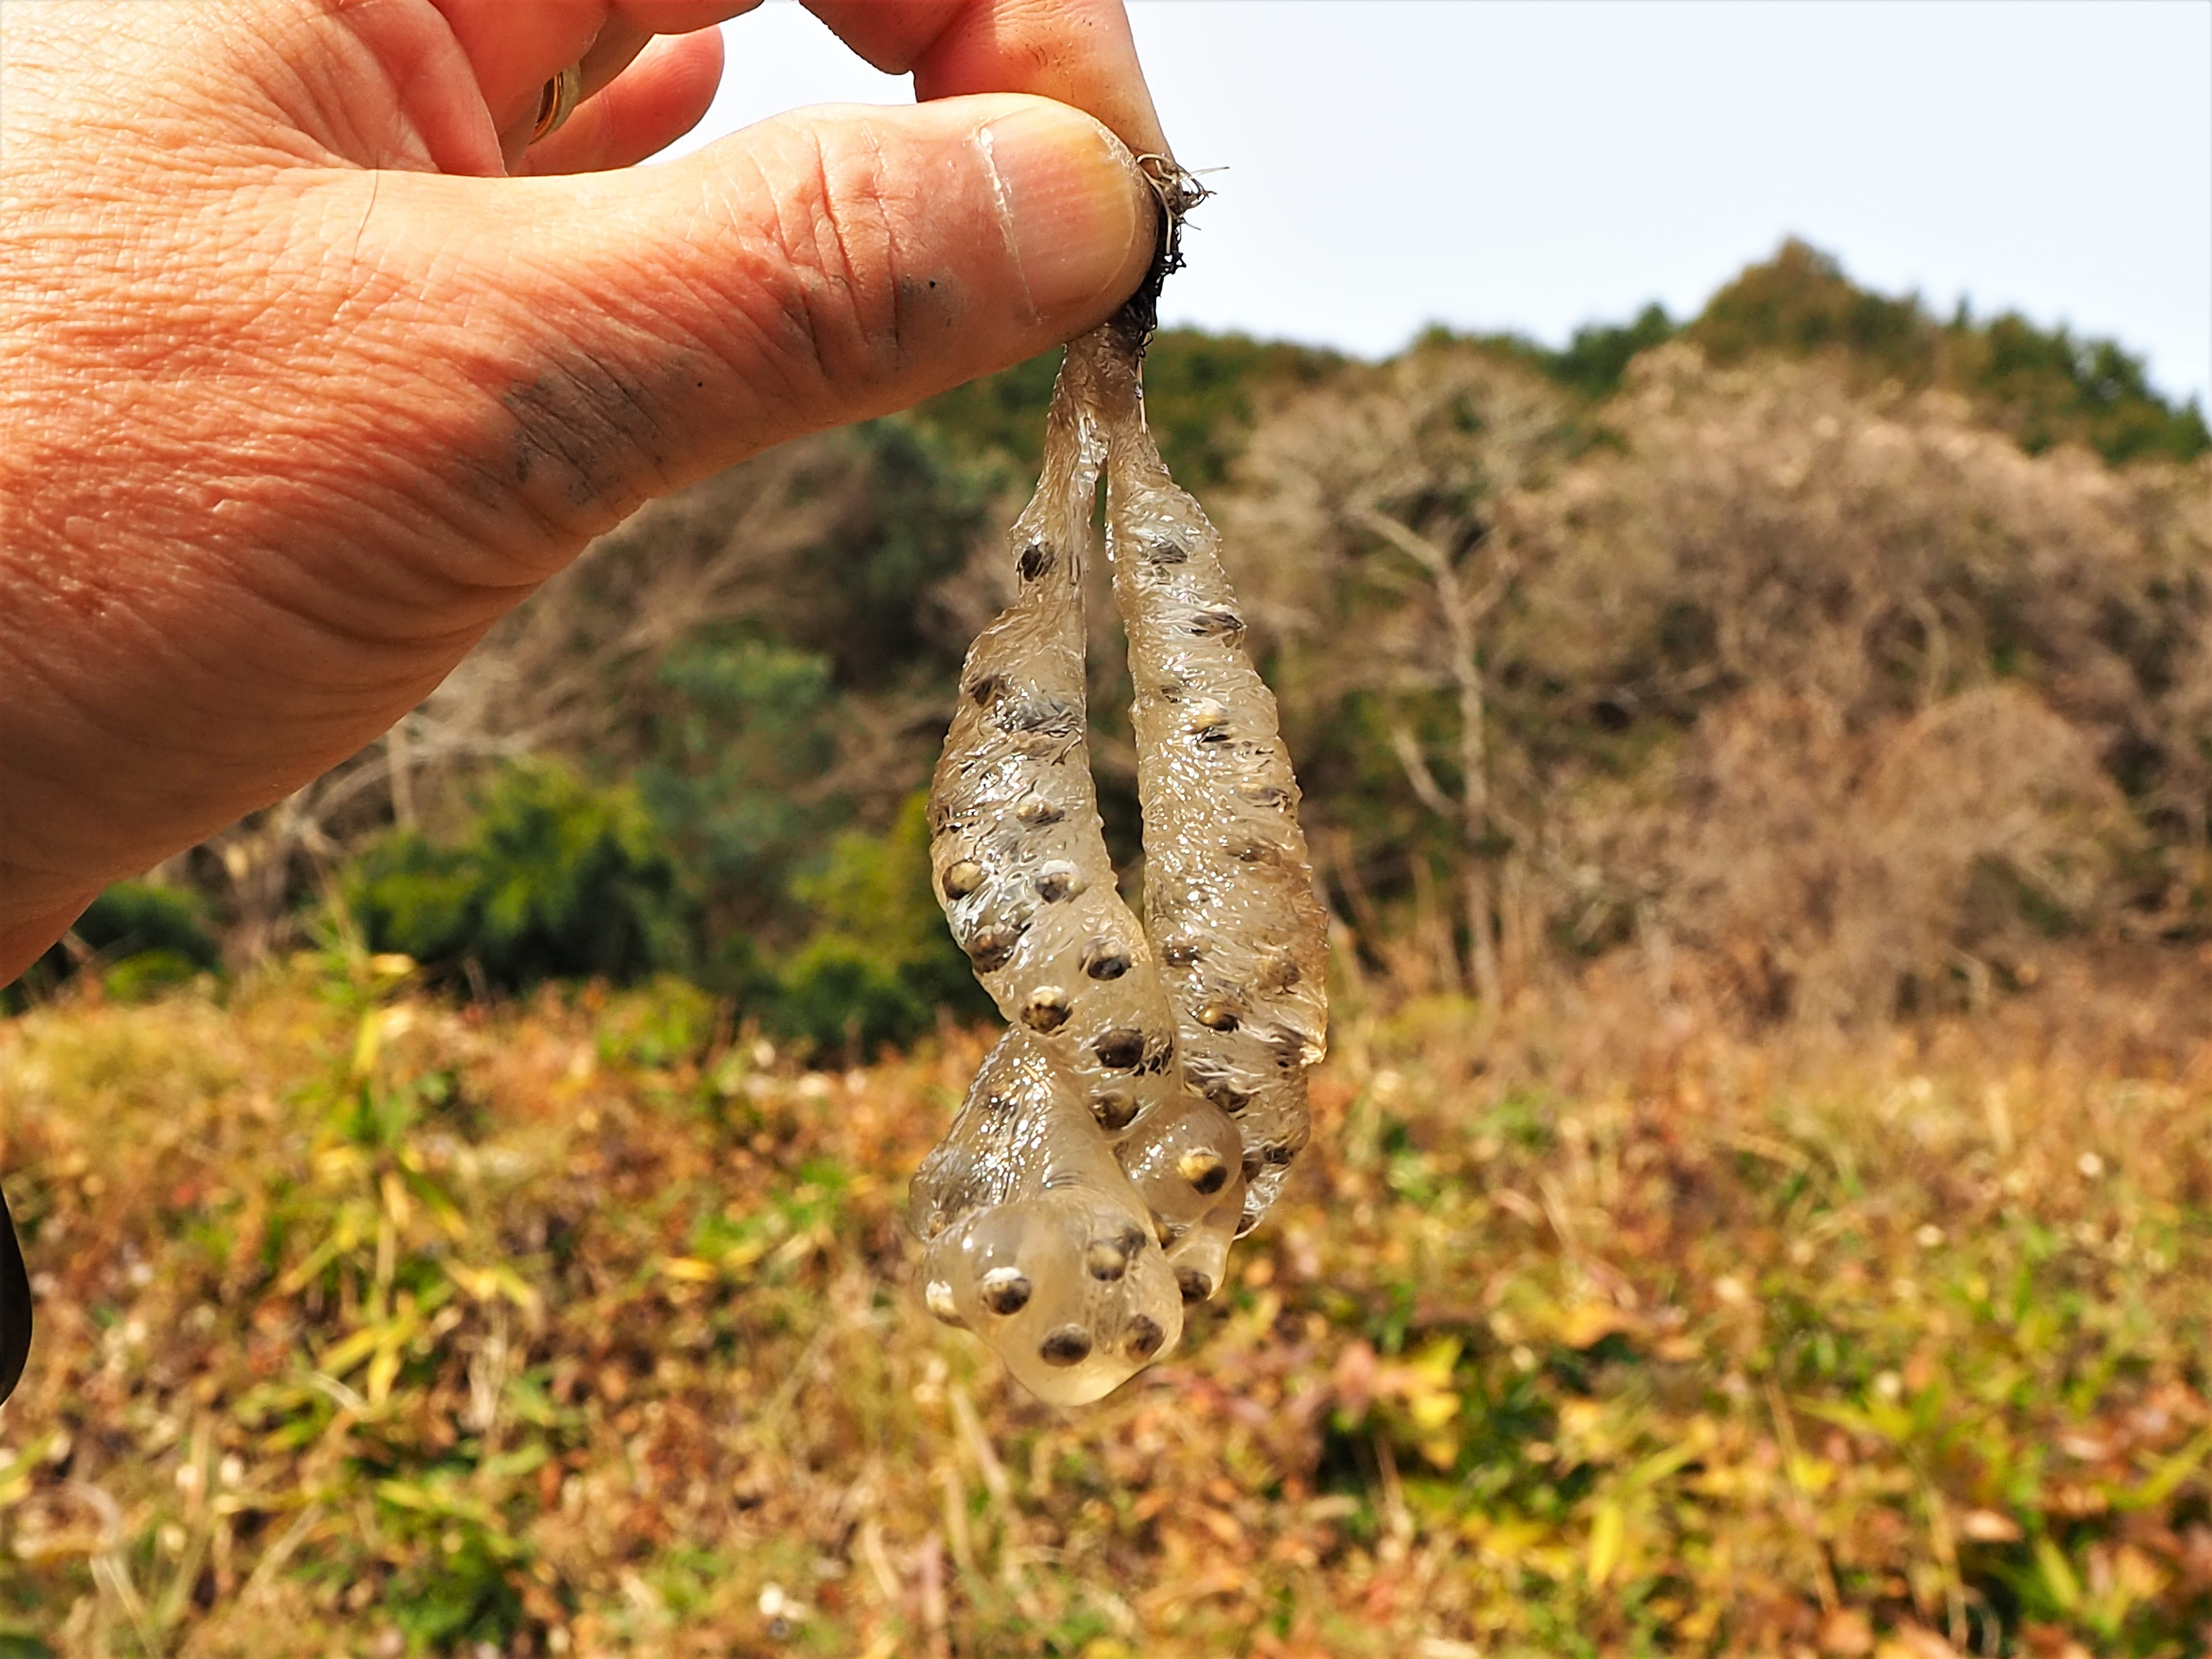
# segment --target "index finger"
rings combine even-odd
[[[928,100],[980,93],[1022,93],[1043,96],[1082,110],[1099,120],[1138,154],[1170,154],[1141,71],[1122,0],[804,0],[805,4],[859,55],[887,74],[913,73],[917,99]]]

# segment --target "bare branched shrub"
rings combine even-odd
[[[1586,876],[1579,920],[1597,902],[1623,905],[1648,951],[1663,963],[1684,951],[1745,1012],[1832,1021],[1925,1000],[1956,975],[1979,994],[1990,970],[2032,975],[2042,933],[2093,922],[2112,904],[2117,862],[2136,839],[2125,804],[2081,734],[2016,684],[1995,684],[1961,693],[1917,715],[1855,732],[1832,701],[1760,687],[1714,707],[1676,753],[1645,769],[1632,795],[1598,789],[1559,806],[1548,824],[1554,855]]]
[[[1228,504],[1231,547],[1243,551],[1236,578],[1273,657],[1294,743],[1348,700],[1362,700],[1374,715],[1372,732],[1417,803],[1449,829],[1468,988],[1495,1008],[1516,970],[1512,916],[1499,924],[1499,902],[1521,890],[1514,792],[1501,787],[1492,739],[1491,642],[1522,569],[1516,550],[1493,531],[1500,501],[1540,483],[1558,457],[1565,402],[1554,386],[1486,353],[1442,343],[1423,347],[1369,376],[1343,378],[1299,398],[1253,434]],[[1314,778],[1319,791],[1360,787],[1355,773]]]
[[[436,690],[385,738],[272,808],[247,818],[179,860],[228,890],[232,953],[248,960],[282,940],[301,889],[311,890],[351,842],[391,822],[412,823],[420,811],[458,800],[457,784],[491,761],[551,750],[620,761],[669,651],[703,629],[772,617],[784,629],[834,630],[839,586],[821,570],[874,504],[867,457],[847,435],[830,434],[787,444],[640,509],[501,622]],[[909,788],[920,766],[890,763],[882,751],[936,710],[906,708],[891,692],[882,719],[854,726],[862,737],[838,772]]]
[[[700,628],[762,616],[792,598],[793,564],[826,543],[861,488],[865,463],[831,436],[788,444],[647,506],[587,549],[578,560],[501,623],[406,722],[416,765],[428,767],[492,755],[611,746],[629,695],[642,693],[670,648]]]
[[[2028,456],[1945,394],[1856,392],[1832,366],[1767,362],[1717,371],[1691,346],[1647,352],[1589,431],[1575,432],[1537,386],[1462,348],[1418,353],[1366,382],[1312,392],[1272,411],[1251,441],[1231,507],[1284,661],[1279,677],[1318,785],[1314,809],[1365,849],[1366,883],[1416,893],[1420,810],[1457,822],[1473,882],[1460,931],[1476,982],[1487,943],[1549,934],[1583,952],[1642,939],[1704,960],[1752,1012],[1848,1019],[2027,963],[2037,930],[2200,931],[2207,922],[2212,744],[2212,465],[2145,464],[2117,471],[2079,450]],[[1357,763],[1360,748],[1396,756],[1401,776]]]

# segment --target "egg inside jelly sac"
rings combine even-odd
[[[1308,1132],[1304,1080],[1326,1030],[1324,934],[1294,817],[1297,793],[1269,694],[1245,654],[1243,623],[1202,512],[1171,485],[1145,427],[1138,377],[1141,333],[1112,325],[1070,344],[1048,411],[1041,483],[1008,540],[1018,594],[972,645],[929,799],[932,878],[953,934],[1010,1027],[979,1073],[944,1142],[916,1175],[910,1219],[923,1240],[923,1297],[934,1316],[975,1334],[1029,1390],[1060,1406],[1097,1400],[1176,1345],[1187,1308],[1218,1292],[1233,1237],[1259,1220]],[[1081,571],[1098,549],[1093,524],[1102,469],[1108,479],[1105,525],[1119,557],[1113,583],[1130,644],[1149,910],[1141,923],[1118,894],[1089,775]]]
[[[1182,1332],[1182,1292],[1168,1261],[1139,1217],[1102,1194],[1057,1188],[1030,1199],[984,1208],[939,1237],[924,1253],[925,1302],[939,1319],[972,1329],[999,1353],[1016,1379],[1049,1403],[1074,1406],[1099,1399],[1172,1348]]]

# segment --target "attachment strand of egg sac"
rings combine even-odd
[[[1220,538],[1194,498],[1174,484],[1146,427],[1136,354],[1112,341],[1097,365],[1099,408],[1107,441],[1108,550],[1128,640],[1146,854],[1146,926],[1176,1008],[1186,1079],[1237,1119],[1249,1183],[1241,1231],[1258,1223],[1310,1134],[1305,1075],[1325,1053],[1326,915],[1313,890],[1305,841],[1296,814],[1300,793],[1280,738],[1275,701],[1244,650],[1243,619],[1218,555]]]
[[[1021,585],[1018,599],[977,637],[963,668],[957,708],[931,789],[932,868],[939,900],[979,978],[1010,1022],[1030,1033],[1087,1104],[1100,1127],[1121,1144],[1139,1192],[1166,1237],[1220,1235],[1201,1273],[1210,1294],[1242,1203],[1241,1148],[1233,1127],[1186,1089],[1175,1055],[1176,1023],[1144,932],[1120,896],[1103,840],[1087,757],[1081,569],[1092,544],[1091,507],[1103,449],[1093,412],[1102,343],[1095,334],[1070,346],[1048,413],[1042,481],[1011,536]]]

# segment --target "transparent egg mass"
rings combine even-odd
[[[1309,1133],[1305,1075],[1325,1052],[1325,933],[1272,695],[1252,666],[1212,525],[1169,477],[1144,422],[1139,339],[1111,325],[1071,344],[1054,391],[1039,488],[1007,538],[1018,596],[972,646],[929,801],[933,881],[951,929],[1010,1028],[978,1073],[956,1121],[914,1179],[909,1218],[923,1243],[922,1296],[933,1316],[976,1334],[1040,1398],[1066,1407],[1097,1400],[1175,1348],[1187,1305],[1218,1293],[1233,1240],[1260,1222]],[[1122,900],[1104,843],[1088,760],[1082,572],[1096,550],[1095,507],[1104,481],[1106,549],[1128,641],[1147,875],[1142,922]]]

